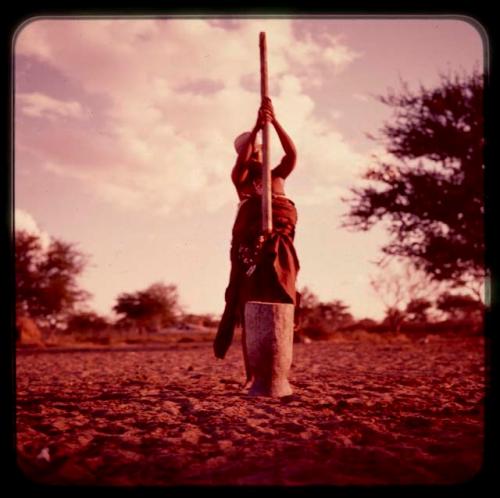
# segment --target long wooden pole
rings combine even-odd
[[[266,119],[263,127],[262,134],[263,159],[262,178],[263,193],[262,194],[262,229],[264,233],[272,233],[272,206],[271,183],[271,178],[269,150],[269,124]],[[259,40],[260,52],[261,97],[261,100],[268,96],[268,82],[267,55],[266,36],[265,32],[260,32]]]

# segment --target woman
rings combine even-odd
[[[259,110],[257,120],[253,129],[238,136],[234,143],[238,156],[231,174],[240,202],[232,233],[231,252],[231,272],[228,286],[225,293],[225,307],[214,343],[215,357],[224,358],[234,336],[234,328],[238,325],[242,325],[242,339],[247,385],[253,380],[247,358],[244,321],[244,309],[246,301],[255,300],[266,302],[283,302],[297,304],[298,296],[295,287],[296,276],[299,269],[299,263],[293,244],[297,214],[294,203],[286,197],[284,189],[285,180],[294,168],[296,163],[296,150],[292,141],[276,119],[270,98],[265,98]],[[271,234],[263,235],[262,230],[262,147],[256,143],[257,134],[267,120],[276,131],[285,153],[281,161],[271,172],[272,211],[273,229]]]

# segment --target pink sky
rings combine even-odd
[[[436,84],[442,72],[483,68],[483,43],[476,28],[464,20],[442,19],[235,19],[37,19],[22,26],[15,42],[15,202],[17,226],[73,242],[92,259],[79,282],[94,296],[90,304],[95,310],[108,315],[119,292],[139,290],[156,281],[178,284],[182,305],[191,313],[222,313],[228,276],[230,234],[238,198],[229,178],[235,159],[233,138],[253,125],[259,103],[258,32],[267,31],[270,89],[278,119],[293,138],[298,150],[298,166],[286,183],[287,194],[295,201],[299,213],[296,246],[301,264],[297,286],[307,285],[323,300],[343,299],[356,317],[382,317],[384,307],[368,283],[386,236],[381,226],[366,233],[350,233],[340,227],[340,218],[347,208],[340,200],[371,163],[371,154],[384,152],[364,134],[376,132],[391,113],[373,97],[399,87],[401,78],[412,86]],[[278,142],[272,139],[272,160],[278,162],[282,151]]]

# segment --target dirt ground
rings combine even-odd
[[[214,359],[210,342],[185,342],[153,348],[139,347],[78,350],[19,350],[17,354],[17,445],[19,466],[30,479],[43,483],[105,485],[264,485],[349,485],[462,483],[473,477],[481,468],[483,447],[484,355],[482,337],[442,340],[431,336],[429,340],[315,342],[294,345],[294,359],[290,380],[295,394],[282,399],[250,398],[242,388],[243,368],[240,344],[233,344],[225,360]]]

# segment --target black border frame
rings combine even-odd
[[[499,410],[496,392],[498,387],[497,355],[498,349],[498,300],[500,281],[498,263],[500,252],[496,236],[499,214],[495,186],[500,184],[497,178],[498,148],[494,135],[494,109],[498,109],[495,95],[496,73],[495,58],[498,41],[494,25],[494,9],[469,2],[430,2],[426,1],[397,3],[385,2],[332,2],[326,6],[312,2],[305,6],[288,3],[285,7],[264,2],[256,2],[250,6],[167,5],[161,8],[146,4],[134,6],[106,6],[102,4],[76,3],[70,5],[48,1],[43,8],[18,5],[11,5],[11,11],[2,15],[3,54],[9,70],[4,73],[3,82],[6,88],[5,111],[4,117],[7,131],[3,136],[5,150],[2,187],[0,197],[5,213],[0,249],[7,299],[0,300],[4,327],[0,336],[0,367],[3,381],[0,385],[0,401],[3,407],[0,411],[0,451],[5,456],[3,469],[7,478],[3,488],[25,496],[65,496],[69,493],[85,496],[90,493],[125,495],[182,496],[193,493],[226,492],[249,496],[260,490],[294,495],[327,494],[333,493],[340,496],[417,496],[426,495],[453,496],[461,492],[486,496],[500,490],[499,482],[496,475],[496,451],[498,447],[498,430]],[[12,117],[13,74],[12,41],[17,28],[32,17],[131,16],[183,16],[196,17],[247,16],[256,17],[273,15],[284,16],[407,17],[466,16],[484,27],[489,47],[489,60],[484,63],[488,69],[485,75],[485,178],[486,266],[491,270],[490,285],[491,305],[485,316],[485,345],[487,376],[484,461],[481,471],[471,480],[461,484],[451,485],[351,487],[322,486],[286,487],[262,487],[244,486],[207,488],[200,486],[130,488],[81,486],[46,486],[27,480],[16,464],[15,429],[15,282],[13,240],[14,176],[13,170]]]

